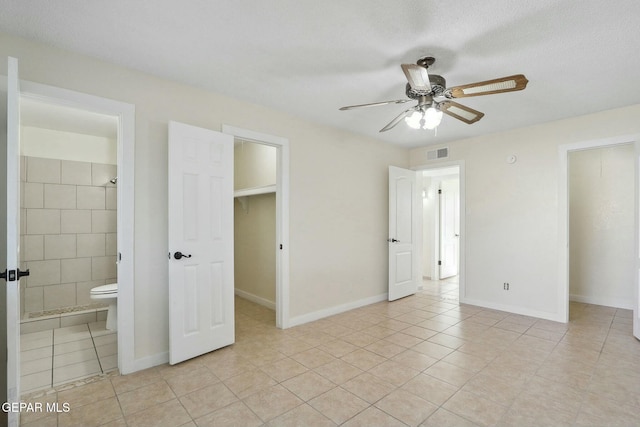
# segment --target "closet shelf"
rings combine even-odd
[[[267,185],[269,186],[256,187],[238,190],[234,191],[234,198],[263,194],[274,193],[276,192],[276,185]]]
[[[276,185],[267,185],[269,186],[256,187],[238,190],[234,191],[234,196],[239,202],[245,212],[248,213],[249,206],[248,205],[248,197],[255,195],[275,193],[276,191]]]

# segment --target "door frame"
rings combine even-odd
[[[441,195],[438,193],[434,193],[434,210],[433,227],[434,233],[432,241],[427,243],[427,244],[431,246],[431,265],[430,276],[431,280],[440,280],[440,269],[437,262],[441,259]],[[455,176],[459,181],[459,167],[458,170],[455,174],[451,173],[437,173],[431,176],[432,184],[437,184],[439,190],[440,189],[444,178]],[[431,170],[436,171],[441,170],[445,172],[448,168],[449,170],[457,166],[453,166],[451,167],[435,168],[420,170],[417,172],[423,172],[427,170]],[[422,222],[424,222],[424,211],[423,216]],[[422,179],[424,179],[424,174],[422,174]],[[425,245],[425,242],[423,242],[423,249]],[[424,223],[423,225],[423,232],[424,230]]]
[[[282,329],[290,328],[290,307],[289,270],[290,266],[289,237],[289,202],[290,198],[289,187],[290,180],[289,161],[289,140],[285,138],[223,124],[222,132],[249,142],[276,147],[276,240],[276,245],[281,245],[281,249],[276,246],[276,327]]]
[[[444,161],[432,164],[425,164],[414,166],[410,169],[420,172],[429,170],[446,169],[452,167],[458,167],[459,181],[460,224],[459,225],[460,232],[459,247],[458,273],[459,299],[460,303],[465,303],[466,299],[466,258],[465,254],[466,242],[466,214],[465,216],[466,196],[465,163],[464,160],[458,160],[456,161]],[[419,242],[421,242],[420,253],[424,244],[423,240],[422,227],[419,227],[420,231]],[[419,256],[420,271],[423,271],[423,267],[422,256]],[[437,257],[436,252],[440,253],[437,247],[433,258]],[[439,219],[439,202],[438,207],[437,219]],[[437,270],[437,266],[433,266],[432,271]],[[438,226],[438,240],[440,231]],[[422,216],[422,205],[420,211]]]
[[[635,197],[634,256],[636,263],[636,270],[634,274],[634,288],[636,296],[634,303],[635,308],[634,319],[634,330],[640,336],[640,321],[639,317],[640,293],[639,279],[640,265],[640,239],[639,235],[640,229],[640,212],[639,208],[640,190],[639,172],[640,134],[630,134],[621,136],[576,142],[562,145],[558,147],[559,158],[558,219],[558,293],[557,297],[558,307],[558,318],[566,324],[569,320],[569,305],[570,301],[569,272],[569,184],[568,168],[569,152],[580,150],[609,147],[625,144],[633,144],[635,148],[635,170],[634,193]]]
[[[135,285],[134,258],[134,215],[135,123],[135,105],[47,85],[21,80],[21,96],[37,101],[90,111],[117,117],[117,170],[118,180],[117,205],[118,271],[118,368],[122,375],[135,372],[135,342],[134,289]]]

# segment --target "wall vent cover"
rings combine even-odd
[[[444,148],[442,148],[430,151],[427,152],[427,160],[434,160],[446,158],[448,157],[448,147]]]

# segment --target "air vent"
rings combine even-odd
[[[446,148],[441,148],[436,150],[428,151],[427,154],[427,160],[434,160],[446,158],[448,157],[448,147]]]

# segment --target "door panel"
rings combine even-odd
[[[416,183],[416,172],[391,166],[389,170],[389,269],[388,300],[392,301],[413,294],[417,291],[418,281],[416,258],[417,254],[417,244],[416,237],[418,216],[418,210]]]
[[[444,279],[458,275],[459,241],[459,181],[448,179],[441,182],[440,205],[440,258],[441,264],[439,278]]]
[[[233,222],[233,137],[213,131],[170,121],[169,128],[169,259],[170,364],[174,364],[233,343],[234,337]]]

